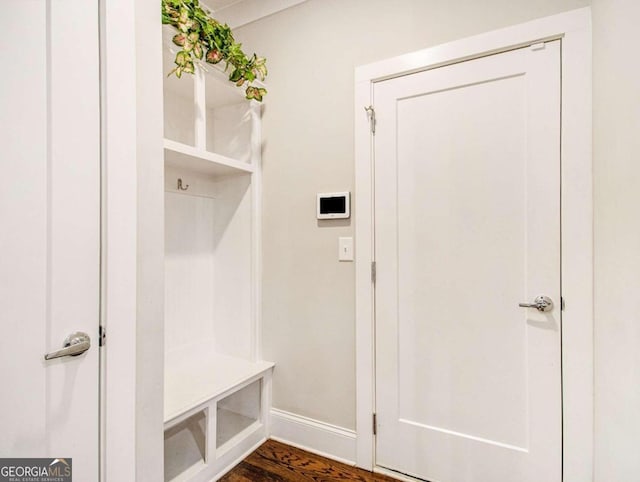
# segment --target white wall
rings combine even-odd
[[[640,478],[640,367],[640,274],[640,160],[640,69],[635,51],[640,43],[640,2],[636,0],[593,0],[594,39],[594,167],[595,189],[595,408],[595,473],[597,482],[637,482]]]
[[[355,428],[355,301],[353,264],[337,262],[337,237],[353,235],[353,221],[316,221],[314,212],[315,192],[354,190],[353,74],[355,66],[587,5],[591,0],[461,0],[454,2],[447,0],[310,0],[299,5],[238,29],[235,34],[249,52],[254,50],[268,58],[269,75],[263,127],[264,148],[263,289],[263,327],[264,357],[277,363],[274,376],[273,399],[276,408],[350,429]]]

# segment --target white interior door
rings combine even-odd
[[[560,242],[560,40],[375,83],[374,94],[377,122],[375,141],[376,372],[376,410],[377,414],[376,465],[437,482],[560,482],[562,464]],[[518,306],[521,302],[532,302],[540,294],[553,299],[553,308],[545,312]]]
[[[0,79],[0,164],[2,175],[0,194],[0,370],[2,428],[0,439],[0,458],[72,458],[73,481],[98,481],[98,380],[100,196],[98,2],[81,0],[4,0],[2,4],[0,59],[3,73]],[[84,354],[46,360],[44,354],[62,349],[64,339],[74,331],[89,334],[91,346]]]

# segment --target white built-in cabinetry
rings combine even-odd
[[[260,103],[245,100],[243,90],[234,86],[216,66],[206,65],[207,73],[199,68],[193,76],[185,73],[180,80],[173,75],[164,78],[165,246],[165,480],[214,481],[267,437],[272,363],[261,360],[259,332],[260,149]],[[164,75],[172,69],[174,54],[170,39],[174,32],[164,27]]]

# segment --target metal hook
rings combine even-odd
[[[178,178],[177,183],[177,189],[183,191],[184,191],[188,190],[189,186],[190,185],[186,184],[183,187],[183,182],[181,178]]]

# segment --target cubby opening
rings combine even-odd
[[[206,121],[206,150],[227,157],[246,163],[251,163],[252,147],[252,131],[254,127],[253,112],[250,101],[244,99],[244,90],[225,80],[226,85],[221,83],[214,75],[205,75]]]
[[[201,61],[196,61],[196,71],[194,75],[185,73],[179,79],[171,73],[175,66],[174,60],[179,49],[171,40],[175,32],[169,27],[165,26],[163,32],[164,50],[163,54],[164,96],[164,119],[165,139],[199,150],[201,155],[208,153],[245,165],[252,165],[259,154],[260,105],[254,101],[247,100],[245,94],[245,86],[239,87],[228,80],[230,70],[225,70],[223,62],[214,65]],[[263,85],[259,82],[254,81],[253,85]]]
[[[225,445],[235,437],[242,434],[245,430],[249,429],[260,421],[261,397],[261,380],[258,380],[220,400],[217,405],[216,448],[223,451]]]
[[[200,347],[204,350],[249,360],[253,357],[252,332],[252,212],[250,176],[240,176],[217,179],[177,172],[167,168],[166,181],[172,184],[182,178],[187,194],[171,191],[165,193],[165,311],[166,353],[170,356],[173,351],[187,347],[191,350]]]
[[[191,416],[182,422],[166,430],[164,434],[164,446],[165,456],[164,463],[165,481],[189,480],[190,475],[200,472],[207,462],[207,411],[203,410]]]
[[[168,47],[163,50],[163,82],[164,134],[164,138],[191,146],[195,146],[195,125],[194,121],[195,109],[195,78],[191,75],[185,74],[179,79],[173,74],[169,74],[175,66],[174,62],[176,47]]]

